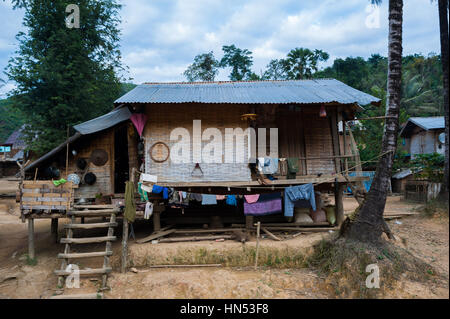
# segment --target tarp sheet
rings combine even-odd
[[[91,134],[97,132],[98,132],[111,127],[119,123],[129,119],[131,117],[131,113],[127,107],[123,107],[112,111],[106,114],[83,123],[74,126],[74,129],[83,135]]]

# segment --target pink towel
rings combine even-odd
[[[245,199],[246,199],[247,203],[252,204],[250,203],[254,203],[258,201],[260,195],[259,194],[255,194],[253,195],[244,195]]]
[[[216,195],[216,200],[225,200],[226,196],[224,195]]]

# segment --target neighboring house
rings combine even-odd
[[[0,144],[0,177],[9,176],[13,176],[17,174],[19,170],[17,163],[17,161],[22,162],[24,158],[26,145],[23,138],[23,125],[22,127],[13,132],[3,144]]]
[[[444,133],[445,129],[444,117],[410,117],[400,132],[400,137],[403,139],[402,142],[404,148],[408,152],[412,160],[418,154],[422,154],[435,153],[444,154],[445,150],[445,137]]]
[[[404,169],[392,175],[392,192],[395,193],[404,193],[406,185],[409,181],[413,181],[415,179],[414,172],[412,169]],[[419,170],[419,171],[415,171],[416,173],[420,171],[422,170]]]

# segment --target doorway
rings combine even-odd
[[[114,193],[125,193],[125,182],[129,180],[129,167],[128,148],[127,125],[121,125],[115,129],[114,144]]]

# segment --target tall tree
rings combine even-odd
[[[219,61],[215,59],[213,52],[211,52],[202,54],[195,56],[193,64],[189,65],[187,69],[184,71],[183,75],[191,82],[200,80],[201,81],[214,81],[214,80],[218,73]]]
[[[288,79],[308,79],[312,77],[313,73],[318,70],[318,62],[328,60],[329,54],[321,50],[315,49],[317,50],[312,51],[306,48],[295,48],[288,53],[287,58],[282,61],[282,64],[285,70]]]
[[[220,62],[220,67],[230,67],[232,68],[231,72],[229,76],[230,80],[234,81],[238,81],[242,80],[247,79],[253,75],[253,73],[250,68],[253,64],[252,52],[246,49],[242,49],[238,48],[234,45],[224,46],[222,48],[224,55]]]
[[[448,20],[449,4],[449,0],[438,0],[439,19],[440,25],[440,33],[441,55],[443,77],[444,99],[445,128],[445,164],[444,175],[445,191],[448,197],[449,187],[449,39]]]
[[[267,66],[263,76],[266,79],[270,79],[274,80],[283,79],[295,80],[312,78],[314,73],[318,71],[318,62],[328,60],[329,56],[326,52],[317,49],[313,51],[307,48],[295,48],[288,53],[286,58],[271,60]]]
[[[26,135],[29,148],[39,154],[46,152],[65,139],[67,127],[105,113],[111,109],[112,103],[120,93],[121,87],[117,72],[121,69],[120,54],[118,42],[120,33],[118,27],[120,21],[118,13],[121,6],[114,0],[77,0],[79,11],[79,28],[68,28],[66,24],[66,6],[74,2],[69,0],[14,0],[15,7],[23,8],[25,12],[23,24],[26,28],[26,33],[20,32],[17,36],[19,47],[14,57],[9,62],[7,73],[9,79],[17,83],[17,88],[13,92],[12,106],[22,110],[26,117],[27,127]]]
[[[285,80],[287,77],[285,70],[283,59],[272,59],[266,67],[266,69],[263,74],[263,79],[266,80]]]
[[[388,47],[388,73],[386,115],[383,139],[380,157],[377,168],[370,190],[365,199],[359,208],[354,219],[348,219],[342,226],[341,234],[348,238],[369,242],[378,242],[383,232],[390,236],[392,235],[383,217],[387,194],[396,150],[399,124],[399,115],[401,95],[402,48],[402,36],[403,4],[403,0],[389,0],[389,24]]]

